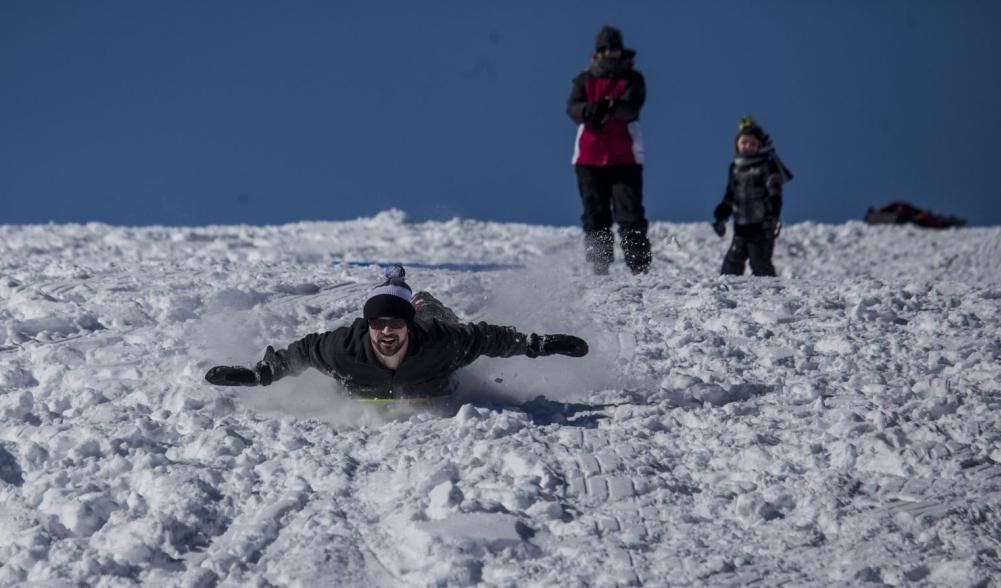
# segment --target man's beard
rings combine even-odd
[[[380,333],[374,340],[376,352],[385,357],[391,357],[400,351],[407,340],[406,336],[401,337],[395,334],[385,335]]]

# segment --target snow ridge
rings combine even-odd
[[[132,228],[98,225],[0,226],[0,569],[0,585],[38,584],[231,586],[264,585],[424,586],[429,585],[851,585],[870,583],[989,587],[1001,576],[1001,372],[1001,228],[928,232],[911,227],[797,224],[785,228],[775,253],[779,279],[717,277],[725,246],[706,225],[657,223],[650,227],[655,259],[652,272],[637,279],[617,265],[606,279],[582,271],[579,229],[468,221],[413,223],[396,210],[372,218],[274,227]],[[570,332],[587,338],[593,352],[586,358],[479,360],[461,374],[462,390],[451,406],[393,413],[345,401],[329,378],[315,372],[265,388],[216,390],[200,379],[210,364],[253,364],[268,343],[284,345],[304,334],[347,324],[357,315],[366,289],[382,280],[379,269],[328,265],[331,259],[414,259],[434,263],[504,263],[524,269],[477,274],[433,269],[407,271],[411,287],[430,290],[465,319],[513,325],[526,332]]]

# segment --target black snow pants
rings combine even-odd
[[[776,276],[776,271],[772,263],[772,258],[775,240],[763,227],[761,223],[746,225],[735,225],[733,239],[724,259],[721,274],[726,275],[743,275],[745,268],[745,263],[749,260],[753,276]]]
[[[614,259],[612,227],[613,221],[618,224],[621,244],[627,266],[635,273],[645,272],[651,263],[650,243],[647,237],[648,223],[642,201],[642,165],[616,165],[602,166],[576,165],[575,170],[583,206],[582,223],[585,235],[585,254],[595,273],[604,274]]]

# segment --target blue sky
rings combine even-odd
[[[97,222],[134,225],[273,224],[304,220],[352,219],[396,206],[419,220],[458,217],[562,225],[577,225],[581,210],[570,160],[575,127],[563,111],[573,75],[588,66],[594,35],[606,22],[621,28],[648,83],[648,101],[641,117],[647,154],[645,202],[651,221],[706,221],[723,190],[736,124],[745,113],[756,116],[797,178],[787,186],[784,221],[840,222],[861,218],[868,206],[901,199],[983,225],[1001,225],[1001,192],[994,167],[1001,152],[1001,88],[996,71],[1001,49],[1001,2],[897,0],[820,1],[428,2],[176,2],[5,0],[0,12],[0,223]]]

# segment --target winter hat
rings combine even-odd
[[[622,50],[623,58],[629,59],[635,56],[636,52],[631,49],[625,49],[622,32],[618,29],[609,25],[605,25],[598,33],[595,40],[595,51],[600,52],[606,49],[617,49]]]
[[[765,146],[768,142],[768,136],[752,117],[749,115],[742,118],[738,126],[738,131],[734,141],[737,142],[741,136],[746,135],[752,136],[757,139],[762,146]]]
[[[624,49],[622,32],[619,29],[606,25],[598,33],[595,40],[595,47],[596,51],[601,51],[605,49]]]
[[[412,290],[404,280],[405,274],[404,268],[398,264],[385,269],[386,281],[368,292],[363,309],[363,318],[368,319],[381,317],[402,318],[412,323],[415,315],[415,310],[411,302]]]

